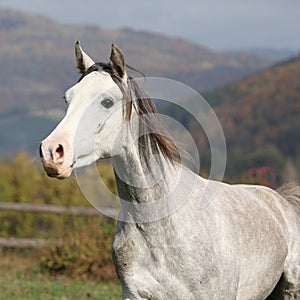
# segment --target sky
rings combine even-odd
[[[70,0],[0,0],[0,8],[12,8],[49,17],[62,23],[75,24],[88,24],[97,25],[107,29],[115,29],[129,27],[138,30],[143,30],[165,34],[171,36],[181,37],[217,50],[226,50],[266,48],[300,50],[300,0],[187,0],[183,1],[173,0],[153,0],[149,1],[135,0],[118,1],[114,0],[84,0],[80,1]]]

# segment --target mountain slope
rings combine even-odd
[[[115,42],[121,47],[125,54],[128,64],[133,66],[150,76],[158,76],[179,79],[195,88],[204,90],[218,86],[262,68],[270,63],[270,60],[261,56],[243,53],[219,53],[179,38],[170,38],[162,35],[136,31],[128,29],[118,30],[107,30],[94,26],[88,26],[62,25],[46,18],[26,14],[10,10],[0,10],[0,114],[15,111],[28,111],[61,107],[60,99],[65,89],[77,80],[78,74],[74,69],[73,46],[75,41],[79,39],[88,53],[96,60],[108,61],[111,43]],[[220,77],[220,69],[224,70]],[[209,80],[205,79],[209,72]]]
[[[237,174],[251,167],[257,167],[265,165],[271,165],[276,171],[278,176],[283,180],[285,175],[284,170],[287,162],[291,162],[300,175],[300,166],[300,56],[294,58],[276,65],[264,71],[237,82],[231,84],[207,94],[206,98],[214,108],[221,122],[225,134],[229,152],[228,170],[233,178],[235,172]]]

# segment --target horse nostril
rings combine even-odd
[[[62,145],[60,143],[56,149],[55,154],[56,152],[56,158],[59,159],[63,157],[64,155],[64,150]]]
[[[39,152],[40,158],[43,158],[42,145],[42,143],[41,143],[39,148]]]

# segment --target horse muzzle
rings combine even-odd
[[[73,158],[72,150],[66,141],[60,141],[59,143],[55,143],[50,140],[45,139],[40,145],[40,149],[39,149],[41,161],[46,172],[49,177],[53,177],[61,179],[66,178],[70,176],[72,172],[74,163]]]

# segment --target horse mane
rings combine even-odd
[[[131,119],[132,108],[134,108],[140,117],[139,119],[141,136],[139,138],[140,156],[145,155],[145,158],[149,157],[149,153],[150,149],[154,154],[160,153],[172,163],[179,161],[179,150],[174,141],[173,141],[159,117],[157,109],[152,99],[143,91],[132,77],[129,77],[128,86],[130,93],[130,98],[126,106],[126,119],[129,120]]]
[[[143,158],[146,163],[150,155],[150,151],[154,154],[160,153],[173,164],[180,160],[179,150],[175,143],[171,138],[165,127],[159,117],[157,109],[153,101],[139,86],[133,77],[129,76],[127,82],[127,87],[126,87],[117,73],[112,68],[111,64],[99,62],[90,67],[79,79],[78,82],[82,80],[87,75],[95,71],[104,71],[110,74],[111,77],[119,87],[123,95],[125,103],[125,119],[130,122],[132,113],[132,109],[135,109],[140,118],[140,130],[142,133],[139,139],[139,148],[140,158]],[[125,65],[130,69],[139,73],[144,77],[146,76],[143,73],[132,67]]]

